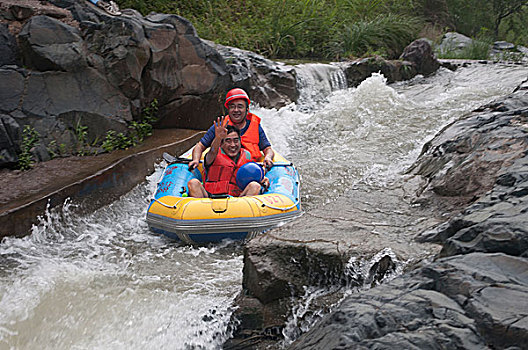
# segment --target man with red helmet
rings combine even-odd
[[[269,179],[265,177],[259,182],[255,181],[251,181],[242,188],[238,188],[237,173],[240,168],[251,161],[251,155],[249,151],[241,148],[241,142],[240,131],[235,127],[231,125],[224,126],[224,117],[221,117],[219,121],[215,122],[213,126],[215,129],[215,137],[211,145],[211,150],[205,155],[204,164],[207,174],[203,184],[196,178],[191,179],[188,183],[188,192],[191,197],[205,198],[217,195],[228,195],[236,197],[241,196],[249,196],[258,195],[261,191],[263,185],[266,189],[269,185]]]
[[[226,96],[225,106],[228,111],[228,116],[217,119],[216,123],[222,122],[225,125],[232,125],[240,130],[242,146],[251,153],[251,159],[254,161],[260,161],[263,155],[262,161],[267,168],[270,168],[273,164],[274,151],[273,151],[265,133],[260,124],[260,118],[249,112],[250,99],[245,91],[239,88],[236,88],[229,91]],[[213,125],[195,146],[192,153],[192,161],[188,164],[191,170],[197,167],[203,153],[212,143],[215,138],[215,127]]]

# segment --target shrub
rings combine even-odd
[[[26,125],[23,130],[22,135],[21,153],[18,156],[18,168],[22,170],[27,170],[31,168],[34,164],[34,160],[31,152],[32,148],[38,145],[40,135],[32,126]]]

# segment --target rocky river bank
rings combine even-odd
[[[342,300],[340,304],[305,334],[297,329],[291,349],[382,349],[403,348],[436,349],[440,348],[473,349],[525,349],[528,342],[528,144],[528,85],[526,81],[507,97],[482,107],[447,126],[432,140],[425,145],[421,155],[402,180],[382,192],[386,202],[381,206],[370,200],[371,194],[351,191],[325,207],[310,212],[295,223],[262,235],[247,244],[244,257],[244,291],[239,297],[236,315],[241,322],[238,335],[228,346],[258,349],[277,345],[288,332],[287,325],[292,319],[293,308],[313,292],[313,299],[302,317]],[[317,295],[321,286],[336,286],[332,291]],[[402,261],[404,274],[391,280]],[[357,287],[352,294],[341,299],[351,285]],[[411,244],[402,245],[405,236],[412,237]],[[301,221],[305,230],[297,231]],[[302,321],[295,324],[302,329]]]

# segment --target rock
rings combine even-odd
[[[0,68],[0,81],[3,81],[0,85],[0,112],[9,113],[17,109],[21,103],[24,90],[25,80],[25,71],[19,70],[12,68]]]
[[[399,61],[388,61],[378,57],[371,57],[349,62],[344,62],[339,64],[344,71],[347,78],[348,87],[356,87],[364,80],[369,77],[374,73],[381,72],[387,79],[388,83],[409,79],[417,75],[418,73],[415,66],[411,62]]]
[[[515,49],[515,45],[511,43],[504,41],[496,41],[495,43],[494,41],[492,48],[495,50],[511,50]]]
[[[159,127],[207,129],[215,116],[222,114],[220,96],[226,92],[231,84],[226,64],[217,51],[198,37],[191,23],[179,16],[154,14],[144,17],[136,11],[128,10],[124,16],[110,16],[88,2],[73,0],[53,0],[49,6],[30,1],[23,5],[33,10],[20,22],[12,14],[7,21],[11,27],[22,27],[16,41],[3,23],[0,29],[0,46],[2,50],[2,59],[0,95],[0,112],[10,116],[20,123],[33,125],[40,134],[43,147],[53,140],[58,144],[65,144],[64,149],[73,150],[77,148],[75,131],[78,124],[88,127],[89,138],[102,140],[108,130],[127,132],[129,122],[141,118],[141,110],[157,98],[159,109]],[[21,61],[27,68],[17,65],[16,54],[20,50]],[[38,153],[41,160],[47,159],[42,147]],[[57,14],[51,17],[42,13]]]
[[[35,16],[29,20],[22,30],[19,36],[20,50],[23,64],[33,69],[41,71],[57,70],[66,71],[79,71],[86,67],[86,63],[84,58],[86,54],[83,49],[82,39],[78,30],[59,21],[59,20],[46,16]]]
[[[492,188],[499,174],[499,170],[507,165],[511,164],[525,153],[528,142],[526,138],[527,131],[523,126],[526,119],[521,115],[528,106],[528,96],[526,90],[519,90],[503,100],[488,104],[446,127],[442,132],[424,146],[420,157],[410,170],[412,174],[420,175],[425,179],[424,190],[429,190],[445,201],[460,204],[470,204]]]
[[[14,167],[18,161],[18,157],[17,154],[20,150],[18,145],[20,141],[21,137],[21,130],[19,125],[14,118],[8,115],[0,114],[0,167]]]
[[[528,48],[524,46],[519,46],[519,45],[516,47],[518,51],[526,56],[528,56]]]
[[[393,190],[381,189],[367,193],[360,191],[342,197],[301,217],[295,222],[259,236],[247,243],[244,250],[243,293],[239,296],[234,316],[241,321],[234,338],[239,340],[250,335],[264,335],[268,329],[284,329],[286,320],[291,318],[292,308],[304,298],[311,300],[305,315],[316,314],[320,310],[339,301],[347,288],[370,288],[390,279],[402,266],[402,261],[418,260],[439,250],[438,246],[429,244],[409,246],[402,237],[408,236],[410,240],[415,234],[438,224],[439,220],[425,208],[411,206],[401,198],[405,190],[395,185]],[[381,204],[373,196],[380,196],[380,191],[385,201]],[[244,323],[248,319],[260,321]],[[314,289],[320,292],[312,295]],[[299,232],[298,227],[305,228]],[[397,212],[390,208],[398,208]],[[301,316],[297,322],[302,322]]]
[[[413,42],[406,47],[400,57],[401,60],[408,61],[412,63],[416,69],[417,73],[426,76],[431,74],[437,71],[440,66],[440,64],[434,55],[432,48],[430,44],[427,40],[423,39],[418,39]]]
[[[231,76],[233,87],[240,87],[247,91],[252,101],[260,106],[268,108],[280,108],[292,102],[296,102],[299,96],[297,88],[295,71],[293,67],[289,66],[269,60],[258,54],[232,47],[211,43],[210,44],[219,52],[228,64],[228,70]]]
[[[16,41],[9,31],[7,25],[3,23],[0,23],[0,67],[6,65],[13,65],[17,64],[17,50]]]
[[[459,33],[453,32],[449,32],[443,35],[441,44],[435,48],[435,52],[440,53],[458,53],[462,51],[473,43],[472,39]]]
[[[400,57],[400,61],[388,61],[378,57],[367,58],[351,62],[340,63],[340,65],[345,72],[349,86],[354,87],[358,86],[361,82],[376,72],[381,72],[387,79],[388,83],[410,79],[419,74],[426,76],[435,72],[440,67],[440,63],[435,57],[428,41],[424,39],[418,39],[406,47]]]
[[[32,16],[35,12],[35,9],[31,7],[24,4],[18,4],[16,5],[11,5],[10,7],[10,11],[13,17],[18,20],[21,21],[27,19]]]
[[[526,302],[528,295],[528,259],[499,254],[473,253],[439,260],[429,266],[421,268],[376,288],[350,296],[334,311],[292,345],[289,349],[343,349],[347,348],[362,349],[414,348],[422,349],[454,348],[465,349],[504,348],[511,346],[522,346],[528,342],[528,306]]]
[[[180,84],[170,86],[170,94],[167,98],[167,105],[160,109],[161,127],[182,127],[202,129],[210,128],[214,117],[222,114],[222,105],[219,101],[218,95],[224,96],[231,83],[225,62],[219,53],[206,42],[200,39],[191,23],[182,17],[174,15],[156,15],[146,17],[154,23],[166,23],[173,26],[177,34],[176,40],[177,60],[176,65],[179,69],[174,81]],[[163,61],[156,57],[159,66],[150,68],[147,75],[152,77],[151,82],[145,82],[146,86],[156,85],[156,76],[163,81],[166,72],[174,70],[172,48],[163,54]],[[154,48],[157,44],[150,40]]]
[[[423,241],[432,241],[444,243],[440,256],[446,256],[476,252],[500,252],[511,255],[528,257],[528,217],[526,213],[528,209],[528,155],[514,161],[513,165],[500,172],[492,190],[457,216],[432,232],[427,232],[418,237]]]

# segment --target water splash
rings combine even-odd
[[[197,248],[180,245],[150,232],[144,219],[148,202],[154,190],[161,171],[159,166],[155,173],[142,184],[116,202],[91,214],[81,216],[74,214],[75,206],[67,200],[62,208],[47,210],[33,230],[33,234],[23,238],[6,238],[0,246],[0,259],[10,268],[1,275],[0,300],[0,347],[37,348],[47,349],[66,348],[172,348],[177,344],[183,348],[219,348],[230,335],[229,326],[232,301],[239,290],[242,264],[241,245],[229,244]]]
[[[389,281],[401,274],[407,263],[399,260],[391,248],[385,248],[370,258],[351,257],[345,267],[343,280],[348,281],[345,285],[334,283],[336,277],[331,277],[327,283],[322,283],[316,286],[304,286],[304,294],[299,298],[292,296],[292,311],[282,332],[284,339],[282,343],[283,348],[290,345],[301,335],[308,331],[325,315],[329,313],[348,296]]]

